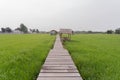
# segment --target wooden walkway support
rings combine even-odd
[[[73,59],[72,61],[71,57],[66,49],[64,49],[60,40],[60,38],[58,34],[55,42],[54,47],[51,51],[50,49],[50,51],[42,68],[38,76],[37,80],[83,80],[78,71],[75,65],[74,64]]]

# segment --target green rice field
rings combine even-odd
[[[47,34],[0,34],[0,80],[35,80],[41,68],[41,66],[43,63],[50,49],[51,49],[54,42],[55,38],[54,36],[51,36]]]
[[[65,46],[69,51],[76,65],[79,70],[80,73],[84,80],[120,80],[120,35],[112,34],[113,35],[105,34],[77,34],[72,36],[72,40],[68,42],[65,42]]]

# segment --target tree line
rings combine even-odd
[[[114,34],[120,34],[120,28],[117,28],[115,31],[111,30],[106,30],[108,31],[105,33],[110,34],[116,33]]]
[[[16,31],[17,30],[23,33],[29,33],[30,30],[31,32],[32,33],[39,33],[39,30],[37,29],[29,29],[29,32],[28,29],[23,23],[19,25],[21,26],[19,27],[18,27],[14,30]],[[7,28],[1,28],[1,32],[4,33],[12,33],[14,31],[9,27],[5,27]]]
[[[92,30],[88,31],[74,31],[75,34],[81,34],[79,33],[84,34],[107,34],[105,33],[110,34],[120,34],[120,28],[118,28],[114,30],[107,30],[106,32],[96,31],[90,31]]]

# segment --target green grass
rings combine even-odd
[[[38,74],[45,59],[47,55],[53,44],[55,37],[47,34],[5,34],[1,34],[0,37],[0,80],[34,80]]]
[[[69,51],[73,59],[81,74],[84,80],[120,80],[120,35],[114,35],[116,34],[111,35],[103,34],[80,34],[78,35],[73,35],[72,37],[72,41],[68,42],[65,42],[65,46]]]

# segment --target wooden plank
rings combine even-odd
[[[56,65],[45,65],[45,64],[42,66],[54,66],[52,67],[57,66],[72,66],[77,67],[74,65],[58,65],[60,64]]]
[[[41,73],[40,72],[39,77],[42,76],[42,77],[45,76],[43,77],[50,76],[55,76],[53,77],[59,76],[59,77],[63,76],[70,77],[68,76],[73,77],[78,77],[79,76],[80,77],[79,73]]]
[[[47,56],[69,56],[69,54],[50,54]]]
[[[64,59],[70,58],[71,60],[71,57],[69,56],[49,56],[46,58],[66,58]]]
[[[82,78],[80,77],[38,77],[38,79],[36,80],[82,80]]]
[[[47,70],[56,69],[54,70],[59,69],[59,70],[66,69],[76,69],[76,67],[74,66],[43,66],[42,69],[46,70],[45,69]]]
[[[42,68],[41,73],[73,73],[77,72],[78,74],[78,70],[74,69],[59,69],[61,70],[57,69],[55,70],[56,69],[51,70],[53,69],[43,70]]]
[[[74,65],[74,63],[72,62],[46,62],[43,64],[48,65],[46,64],[50,65],[48,64],[53,65],[66,65],[64,64],[69,65]]]
[[[60,62],[62,61],[71,62],[69,61],[73,62],[72,59],[59,59],[55,58],[57,59],[47,59],[44,61],[49,62],[56,62],[54,61]]]
[[[71,57],[67,56],[50,56],[45,59],[71,59]]]

